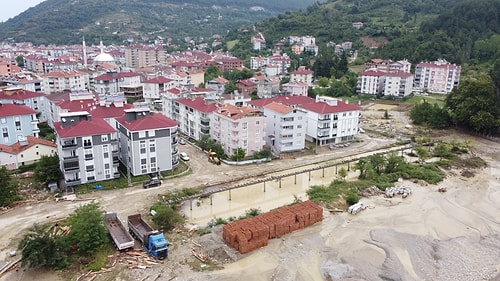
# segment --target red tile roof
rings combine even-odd
[[[285,114],[290,112],[293,111],[293,108],[287,105],[280,103],[274,102],[272,102],[264,106],[266,108],[279,113],[281,114]]]
[[[22,100],[24,100],[38,97],[42,96],[46,96],[45,95],[44,93],[29,91],[22,89],[18,89],[12,90],[6,89],[2,91],[0,91],[0,99]]]
[[[367,71],[363,71],[365,72],[361,73],[361,76],[380,76],[378,77],[386,75],[388,73],[381,71],[369,70]]]
[[[123,78],[141,76],[141,74],[133,72],[119,72],[115,74],[111,73],[109,73],[103,74],[94,78],[94,80],[99,80],[106,81]]]
[[[230,118],[234,120],[249,116],[256,116],[261,114],[261,110],[249,107],[239,107],[229,104],[223,104],[218,107],[218,110],[216,114],[219,114]]]
[[[204,98],[200,97],[199,97],[195,99],[186,98],[182,98],[177,100],[178,103],[185,105],[194,109],[201,112],[208,113],[212,112],[216,110],[216,105],[212,103],[206,104]]]
[[[339,100],[336,106],[329,105],[328,103],[324,102],[317,102],[305,104],[300,105],[301,108],[314,112],[321,114],[335,113],[353,111],[357,110],[361,110],[361,107],[356,105],[350,104],[348,104],[344,102]]]
[[[130,131],[139,131],[157,129],[176,127],[178,124],[177,122],[159,113],[155,113],[148,115],[137,120],[130,122],[125,122],[125,116],[117,118],[117,122],[121,124]]]
[[[97,118],[90,121],[84,120],[80,121],[73,125],[67,126],[63,129],[60,122],[55,122],[54,125],[57,135],[61,138],[65,138],[78,137],[98,135],[113,133],[117,131],[107,123],[104,119],[99,119]]]
[[[159,77],[155,77],[144,81],[142,82],[145,83],[160,84],[172,82],[174,80],[165,77],[163,76],[157,76]]]
[[[29,148],[35,145],[43,145],[56,148],[56,144],[50,141],[43,139],[38,138],[31,136],[26,136],[28,145],[21,145],[19,141],[9,146],[5,145],[0,145],[0,151],[5,152],[12,154],[17,154],[28,149]]]
[[[26,106],[21,105],[9,104],[4,104],[0,105],[0,117],[16,116],[23,115],[28,115],[34,114],[38,113],[34,110]]]
[[[308,69],[302,68],[296,70],[292,72],[291,73],[291,74],[298,75],[308,75],[313,74],[313,71]]]
[[[279,96],[277,97],[260,99],[249,102],[249,104],[260,107],[264,106],[272,102],[283,103],[281,104],[292,105],[299,105],[316,102],[314,101],[316,100],[306,96],[292,96],[286,95],[288,96]]]

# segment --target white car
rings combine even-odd
[[[182,138],[179,139],[179,144],[184,145],[186,144],[186,140]]]
[[[190,158],[189,157],[187,154],[188,153],[183,152],[179,153],[180,160],[181,159],[184,161],[189,161]]]

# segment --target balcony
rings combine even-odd
[[[73,141],[64,141],[62,144],[62,148],[65,149],[73,149],[77,147],[77,142]]]
[[[87,166],[86,168],[86,172],[90,172],[95,170],[94,166],[93,165],[91,166]]]
[[[66,186],[72,186],[81,185],[81,179],[68,179],[64,182],[66,182]]]
[[[325,116],[320,116],[318,117],[318,121],[330,121],[331,119],[332,118],[328,115],[323,115]]]
[[[78,171],[80,169],[79,164],[78,162],[64,162],[63,160],[63,168],[65,172],[72,171]]]
[[[84,142],[84,148],[91,148],[92,147],[92,143],[90,142]]]
[[[114,137],[115,138],[111,138],[110,141],[111,144],[117,144],[118,142],[118,138]]]
[[[93,154],[85,154],[85,160],[92,160],[93,158]]]
[[[113,156],[113,163],[118,163],[119,161],[119,157],[117,156]]]
[[[172,150],[172,155],[174,155],[178,154],[178,149],[176,148]]]

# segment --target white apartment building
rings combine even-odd
[[[378,95],[383,93],[385,82],[386,72],[379,71],[373,70],[367,70],[360,74],[358,78],[358,82],[357,89],[358,93],[365,94]]]
[[[99,94],[110,94],[117,93],[121,91],[121,87],[134,87],[141,84],[141,80],[142,78],[141,74],[132,72],[108,72],[94,78],[94,84],[95,92]]]
[[[176,87],[176,82],[173,80],[162,76],[159,76],[146,80],[142,82],[143,88],[143,96],[144,100],[148,103],[152,103],[154,101],[160,100],[160,94],[175,87]]]
[[[307,123],[306,140],[313,142],[320,146],[329,144],[333,144],[353,140],[359,129],[359,119],[361,110],[360,106],[354,105],[329,97],[317,97],[316,102],[303,104],[298,106],[307,112]]]
[[[458,86],[461,72],[461,66],[448,63],[445,59],[432,62],[422,62],[417,65],[415,71],[414,83],[413,87],[417,90],[426,90],[435,93],[442,93],[446,94],[451,92],[453,88]]]
[[[301,109],[275,102],[272,102],[263,106],[265,118],[265,138],[266,144],[274,153],[278,154],[286,152],[296,151],[304,149],[306,132],[306,112]]]
[[[146,109],[133,108],[125,110],[125,115],[116,119],[116,124],[119,136],[120,160],[130,173],[135,176],[171,170],[178,166],[178,150],[177,145],[178,141],[177,134],[177,122],[158,113],[153,113]]]
[[[384,96],[389,96],[402,98],[411,94],[413,87],[413,76],[411,73],[403,72],[390,72],[385,75],[384,88],[382,92]]]
[[[300,68],[290,73],[290,81],[300,81],[306,83],[308,86],[312,86],[314,72],[311,70],[307,69],[304,67],[298,67]]]
[[[244,150],[246,155],[251,155],[255,152],[261,151],[265,144],[264,138],[265,134],[264,125],[264,115],[259,109],[248,107],[238,107],[228,104],[221,105],[218,105],[216,110],[212,115],[210,136],[219,143],[221,144],[226,154],[231,156],[239,147]]]
[[[216,105],[213,103],[206,103],[204,97],[198,97],[193,99],[189,98],[181,98],[173,101],[173,106],[172,119],[176,120],[179,124],[179,128],[182,133],[188,137],[198,140],[200,139],[202,135],[210,135],[211,127],[211,116],[216,109]]]
[[[42,75],[43,82],[42,83],[42,91],[47,94],[51,94],[67,90],[78,89],[87,89],[89,86],[89,76],[87,73],[80,71],[73,70],[71,71],[55,71],[47,73]]]
[[[57,139],[57,151],[60,161],[60,167],[63,174],[66,186],[73,186],[83,184],[89,182],[94,182],[121,177],[118,168],[119,164],[118,149],[118,140],[117,131],[103,119],[95,118],[94,120],[87,111],[80,112],[60,113],[61,122],[54,123]]]

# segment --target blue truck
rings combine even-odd
[[[133,237],[137,239],[142,243],[143,247],[149,254],[157,259],[164,259],[168,257],[168,246],[169,244],[165,237],[163,233],[153,229],[146,221],[144,221],[140,214],[136,214],[128,216],[128,224],[129,232]]]

